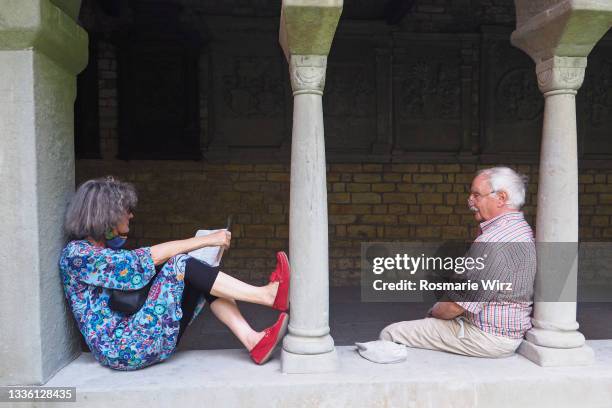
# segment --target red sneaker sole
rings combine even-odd
[[[280,255],[283,259],[284,258],[287,268],[287,272],[289,284],[290,284],[291,269],[288,258],[285,252],[281,250]],[[286,305],[284,308],[280,307],[276,307],[277,310],[286,311],[290,310],[289,309],[290,301],[289,291],[288,290],[287,297]]]

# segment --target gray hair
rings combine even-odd
[[[89,180],[80,185],[70,202],[67,209],[64,226],[66,232],[71,239],[82,239],[89,237],[98,240],[104,239],[106,231],[114,228],[125,214],[133,210],[137,203],[137,196],[135,188],[132,184],[116,180],[110,176],[103,178]]]
[[[506,192],[508,196],[507,207],[514,209],[519,209],[525,204],[526,184],[528,180],[527,176],[520,174],[508,167],[500,167],[502,166],[484,169],[477,172],[476,176],[483,175],[487,177],[490,187],[493,192],[498,192],[502,191]]]

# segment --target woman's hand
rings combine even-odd
[[[230,245],[231,239],[231,232],[225,230],[221,230],[214,233],[208,235],[211,241],[211,244],[206,246],[219,246],[224,249],[228,249]]]

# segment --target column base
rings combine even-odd
[[[575,348],[556,348],[539,346],[524,339],[516,352],[523,356],[536,364],[543,367],[564,366],[590,365],[594,363],[594,352],[590,347],[585,345]]]
[[[585,338],[583,334],[576,330],[567,331],[555,330],[549,330],[536,327],[533,327],[526,333],[525,338],[529,342],[540,346],[552,348],[579,348],[585,344]]]
[[[338,358],[335,348],[330,352],[319,354],[298,354],[289,352],[283,349],[281,355],[281,370],[283,373],[298,374],[332,372],[338,370]]]

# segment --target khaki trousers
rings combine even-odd
[[[511,356],[521,343],[523,339],[515,339],[486,333],[463,318],[459,317],[455,319],[447,320],[432,318],[428,318],[417,320],[398,322],[385,327],[380,334],[380,339],[407,345],[411,347],[445,351],[468,356],[497,358]]]

